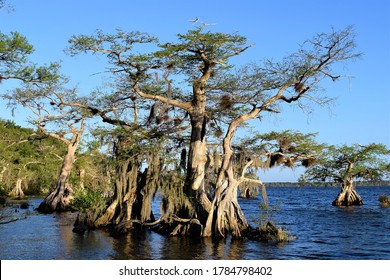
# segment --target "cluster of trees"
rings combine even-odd
[[[9,120],[0,120],[0,188],[3,193],[7,193],[11,197],[23,198],[26,195],[46,195],[51,189],[55,188],[55,184],[58,178],[59,168],[66,154],[63,143],[55,138],[46,135],[32,128],[24,128]],[[69,179],[69,184],[78,186],[82,189],[86,188],[93,190],[97,185],[106,197],[110,194],[109,180],[112,176],[113,171],[109,169],[110,164],[110,159],[99,150],[99,146],[95,143],[91,142],[84,147],[82,152],[78,151],[77,158],[73,171]]]
[[[0,185],[3,190],[8,190],[10,195],[16,197],[22,197],[26,194],[43,194],[47,192],[52,183],[57,178],[58,164],[58,160],[63,158],[63,151],[56,141],[38,134],[32,129],[23,128],[10,121],[0,120]],[[41,189],[45,187],[48,189]]]
[[[113,34],[105,34],[101,30],[91,35],[81,35],[70,38],[67,53],[72,56],[86,54],[101,55],[109,64],[105,72],[111,75],[104,88],[82,95],[69,86],[69,80],[61,74],[59,65],[55,63],[40,67],[30,64],[27,58],[33,49],[22,35],[15,32],[8,35],[0,33],[0,80],[16,79],[21,81],[21,86],[0,95],[12,109],[21,106],[31,111],[30,122],[37,128],[19,141],[29,141],[33,163],[36,154],[47,157],[62,158],[56,183],[37,210],[46,213],[71,210],[73,201],[83,209],[76,224],[79,229],[105,227],[112,227],[114,232],[124,232],[138,225],[152,226],[158,231],[173,235],[186,235],[243,238],[253,231],[239,205],[237,196],[251,197],[260,186],[265,204],[267,201],[266,189],[258,174],[258,170],[278,165],[308,167],[305,180],[336,180],[342,184],[342,192],[334,205],[360,204],[361,200],[353,188],[353,177],[376,178],[383,175],[379,170],[389,170],[389,165],[378,156],[390,152],[382,145],[357,146],[336,148],[316,143],[314,134],[305,134],[295,131],[252,133],[238,140],[237,130],[249,125],[251,120],[257,119],[262,123],[264,114],[279,114],[285,105],[296,103],[302,106],[310,106],[310,102],[326,103],[330,98],[319,96],[321,81],[328,78],[335,81],[342,75],[334,72],[335,65],[350,61],[360,56],[355,50],[353,28],[318,34],[303,43],[298,50],[280,61],[266,60],[239,66],[231,64],[232,58],[241,55],[251,46],[242,35],[207,31],[207,25],[202,23],[183,34],[179,34],[174,42],[163,43],[146,33],[118,31]],[[152,200],[158,190],[162,198],[159,216],[157,221],[151,207]],[[23,175],[31,168],[12,167]],[[90,201],[83,204],[80,197],[89,195]],[[35,143],[44,139],[48,142],[41,146]],[[11,167],[4,167],[3,159],[1,169],[12,171]],[[33,167],[32,163],[24,162],[22,164]]]

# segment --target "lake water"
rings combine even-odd
[[[20,209],[18,215],[28,214],[27,218],[7,224],[0,225],[0,259],[46,260],[57,259],[95,260],[106,259],[240,259],[285,259],[289,260],[318,259],[351,259],[358,260],[383,259],[390,260],[390,208],[380,208],[378,200],[379,195],[384,194],[390,195],[390,187],[358,187],[357,190],[363,199],[364,205],[356,207],[340,208],[330,205],[338,194],[339,188],[321,187],[268,187],[269,204],[278,206],[272,213],[273,220],[297,238],[285,244],[272,244],[250,241],[235,241],[229,239],[213,243],[209,240],[192,240],[185,238],[166,237],[152,232],[141,234],[130,234],[116,239],[101,231],[91,231],[81,235],[72,232],[74,215],[67,214],[55,215],[44,215],[35,213],[32,209],[38,206],[42,199],[32,198],[30,209],[24,210]],[[239,200],[249,222],[253,223],[260,215],[260,198],[250,200]]]

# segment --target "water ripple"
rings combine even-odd
[[[39,215],[28,213],[28,218],[8,224],[0,225],[0,259],[284,259],[324,259],[328,260],[341,259],[390,259],[390,209],[379,207],[378,198],[380,194],[386,193],[390,194],[390,187],[373,187],[357,188],[365,204],[359,207],[338,208],[331,205],[338,192],[337,188],[319,188],[273,187],[267,189],[270,203],[277,206],[275,210],[269,212],[269,218],[298,238],[290,242],[278,245],[249,241],[235,241],[229,239],[217,242],[206,240],[192,240],[184,238],[169,238],[150,232],[142,235],[132,234],[115,239],[102,231],[92,231],[80,236],[72,232],[73,218],[65,215]],[[253,223],[262,215],[260,206],[261,198],[250,200],[240,200],[240,204],[249,221]],[[39,204],[39,199],[32,199],[31,204]]]

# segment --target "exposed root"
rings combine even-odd
[[[136,230],[149,229],[161,234],[169,236],[188,236],[198,238],[202,237],[203,226],[198,219],[185,219],[172,215],[164,217],[152,222],[143,222],[140,220],[136,220],[136,219],[124,221],[112,227],[110,231],[111,235],[116,236],[123,235],[131,231]],[[84,227],[84,231],[88,228]]]
[[[44,199],[36,210],[41,213],[48,214],[50,214],[54,212],[67,212],[72,210],[70,203],[73,198],[73,192],[69,184],[66,184],[64,188],[57,187],[57,188]]]
[[[123,221],[117,225],[113,227],[111,231],[111,235],[116,236],[122,235],[127,233],[132,230],[137,229],[147,228],[151,228],[157,225],[160,221],[160,219],[153,222],[143,222],[140,220],[132,219],[134,220]]]
[[[345,206],[362,205],[363,203],[362,199],[361,198],[357,192],[353,189],[354,190],[349,190],[341,191],[336,199],[332,203],[333,206]]]
[[[17,208],[11,208],[5,207],[7,208],[1,209],[0,216],[0,225],[5,224],[7,224],[18,221],[19,220],[26,219],[28,214],[27,214],[23,212],[23,213]]]
[[[0,221],[0,224],[6,224],[18,221],[19,220],[23,218],[11,218],[10,220],[2,221]],[[26,218],[28,217],[24,217],[24,219]]]

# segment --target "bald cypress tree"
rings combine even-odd
[[[390,174],[390,165],[388,161],[388,155],[390,155],[390,151],[385,145],[381,144],[372,143],[367,145],[362,145],[356,144],[352,145],[328,146],[319,158],[317,164],[307,169],[300,179],[301,181],[318,182],[334,182],[341,185],[341,190],[337,197],[331,204],[335,206],[343,206],[362,205],[363,201],[355,188],[356,180],[374,181],[383,179]]]

